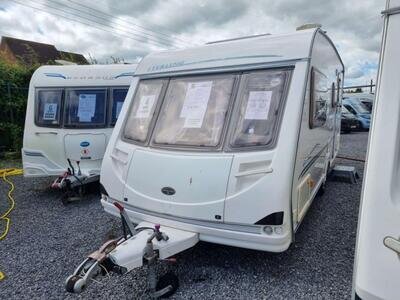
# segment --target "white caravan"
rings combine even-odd
[[[359,217],[353,285],[354,287],[354,299],[380,299],[395,300],[400,298],[400,184],[400,87],[399,83],[400,75],[400,0],[389,0],[383,13],[385,17],[384,28],[378,75],[376,98],[373,109],[373,120],[369,140]]]
[[[111,252],[100,249],[101,256],[93,255],[77,269],[67,281],[67,290],[78,293],[95,272],[86,272],[88,265],[97,265],[108,259],[119,271],[127,272],[155,258],[165,258],[192,246],[199,240],[240,247],[275,252],[285,251],[294,240],[294,235],[317,192],[324,184],[327,172],[332,164],[338,150],[340,133],[341,97],[337,87],[342,87],[344,66],[332,42],[322,30],[316,28],[287,34],[251,37],[213,43],[195,48],[150,54],[139,64],[125,102],[104,156],[100,179],[103,193],[101,202],[106,212],[117,216],[121,214],[126,235],[113,246]],[[161,229],[167,238],[163,239],[158,225],[153,229],[156,239],[153,243],[144,231],[151,229],[156,224],[161,224]],[[130,222],[139,224],[136,229],[126,230]]]
[[[72,178],[87,182],[98,179],[102,160],[106,147],[134,74],[136,65],[89,65],[81,66],[74,65],[70,66],[44,66],[37,69],[31,79],[29,90],[22,153],[24,173],[26,177],[60,176],[65,179],[68,168],[77,175]]]

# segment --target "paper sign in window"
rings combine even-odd
[[[118,101],[117,103],[116,101],[116,112],[115,116],[117,119],[121,111],[123,103],[122,101]]]
[[[272,95],[272,91],[250,91],[247,104],[245,115],[245,119],[258,120],[267,120],[271,102]]]
[[[96,94],[80,94],[79,97],[78,111],[77,116],[79,117],[79,121],[82,122],[91,122],[92,119],[95,114],[96,106]]]
[[[212,86],[212,81],[202,82],[188,83],[188,86],[183,106],[180,114],[180,118],[185,118],[184,128],[202,128],[203,121],[207,108],[210,97]]]
[[[136,114],[136,118],[149,118],[151,112],[156,98],[156,95],[145,95],[140,98],[140,100],[139,105]]]
[[[58,104],[56,103],[45,103],[44,105],[43,120],[54,120],[56,119],[57,109]]]

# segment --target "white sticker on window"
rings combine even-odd
[[[80,94],[79,97],[78,111],[77,116],[79,117],[79,121],[82,122],[91,122],[92,119],[95,114],[96,106],[96,94]]]
[[[55,120],[56,118],[57,108],[58,104],[56,103],[45,103],[44,105],[43,120]]]
[[[213,81],[206,81],[204,82],[196,82],[188,83],[188,86],[183,106],[180,114],[180,118],[185,118],[184,128],[201,128],[202,126],[204,117],[207,109],[208,103],[210,97],[212,86]]]
[[[272,95],[272,91],[250,91],[247,104],[245,115],[245,119],[258,120],[267,120],[271,102]]]
[[[116,104],[116,118],[118,118],[122,108],[123,103],[122,101],[118,101]]]
[[[149,118],[153,106],[156,98],[156,95],[145,95],[140,98],[140,102],[136,113],[136,118]]]

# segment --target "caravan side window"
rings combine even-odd
[[[115,125],[119,115],[126,96],[128,91],[128,88],[116,88],[112,90],[112,98],[111,117],[111,125]]]
[[[313,67],[311,71],[311,82],[310,89],[311,87],[310,96],[310,121],[309,119],[310,128],[315,128],[324,126],[327,120],[327,114],[329,99],[329,94],[328,81],[326,76],[314,67]]]
[[[61,116],[61,109],[63,90],[61,89],[47,89],[43,90],[38,90],[36,94],[36,98],[35,119],[37,125],[40,126],[52,127],[56,127],[60,126],[61,119],[60,114]]]
[[[64,125],[70,127],[104,127],[106,122],[107,97],[107,93],[106,89],[73,89],[67,90],[66,101],[66,109]]]
[[[140,81],[129,112],[124,131],[124,137],[131,140],[139,142],[145,142],[147,138],[149,129],[151,124],[164,83],[164,80],[144,80]]]
[[[280,116],[284,105],[284,98],[285,84],[289,75],[288,71],[280,71],[273,70],[259,72],[261,71],[243,75],[242,82],[238,95],[238,102],[239,108],[237,112],[238,117],[232,119],[234,124],[234,131],[231,139],[230,146],[234,148],[254,146],[265,146],[271,144],[276,134]]]

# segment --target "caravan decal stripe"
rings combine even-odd
[[[66,76],[63,75],[59,73],[43,73],[48,77],[61,78],[66,79]]]
[[[243,59],[262,58],[283,57],[280,55],[253,55],[249,56],[242,56],[230,57],[213,59],[201,60],[202,61],[186,62],[182,61],[178,62],[155,65],[152,66],[147,69],[147,72],[151,72],[163,70],[167,70],[173,68],[179,67],[188,66],[199,64],[214,62],[232,60]]]
[[[327,145],[324,147],[311,159],[309,161],[303,169],[299,177],[300,178],[306,173],[315,162],[317,159],[321,157],[321,153],[327,148]]]
[[[122,77],[127,77],[131,76],[132,77],[134,76],[134,72],[128,72],[126,73],[122,73],[114,77],[114,79],[116,79]]]

